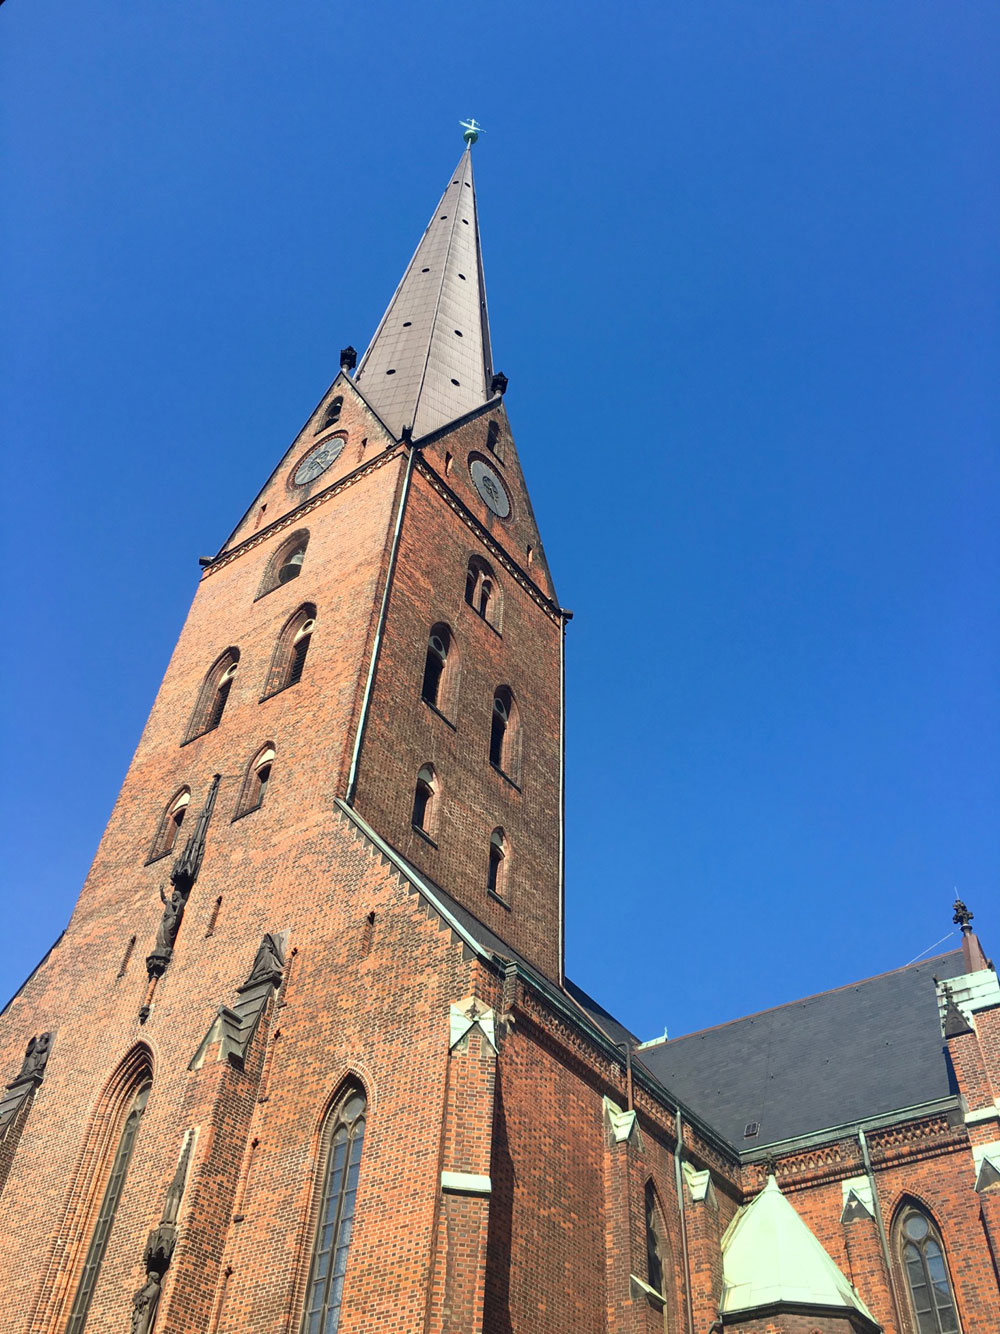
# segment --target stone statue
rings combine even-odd
[[[14,1083],[17,1083],[31,1079],[41,1081],[51,1048],[52,1036],[51,1032],[44,1032],[29,1040],[21,1069]]]
[[[132,1299],[131,1334],[149,1334],[153,1326],[161,1293],[161,1276],[156,1273],[150,1273],[142,1287],[135,1292]]]
[[[262,940],[249,975],[244,986],[248,986],[264,981],[276,981],[281,979],[283,968],[283,955],[279,941],[272,933],[266,933]]]
[[[168,900],[161,887],[160,897],[164,907],[157,933],[153,952],[147,958],[147,970],[150,978],[161,976],[169,963],[187,902],[187,894],[175,886]]]

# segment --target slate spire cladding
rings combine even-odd
[[[470,144],[457,165],[380,324],[358,368],[356,382],[370,403],[397,437],[408,426],[416,439],[483,405],[491,396],[492,366],[485,290]]]

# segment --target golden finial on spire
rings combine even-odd
[[[471,147],[478,139],[480,134],[484,132],[483,128],[473,117],[459,122],[464,131],[464,141]]]

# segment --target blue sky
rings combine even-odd
[[[6,881],[0,992],[11,993],[66,923],[195,588],[198,555],[216,550],[335,372],[338,348],[365,345],[462,147],[457,120],[474,114],[486,127],[476,167],[496,363],[511,377],[508,405],[560,598],[575,614],[568,640],[568,941],[570,973],[645,1037],[689,1030],[906,963],[948,934],[955,885],[974,907],[986,946],[1000,952],[998,899],[997,488],[999,11],[986,3],[732,0],[627,5],[327,3],[204,0],[200,5],[11,0],[0,8],[0,92],[7,180],[0,205],[6,614],[15,631],[4,656]]]

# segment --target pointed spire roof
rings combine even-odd
[[[734,1219],[722,1241],[724,1282],[720,1313],[747,1312],[784,1303],[856,1313],[871,1322],[871,1328],[878,1328],[867,1307],[778,1186],[775,1176],[771,1174],[764,1189]]]
[[[367,351],[361,361],[355,379],[365,397],[397,437],[408,426],[416,439],[486,403],[491,396],[492,366],[486,300],[470,143],[455,169]]]

